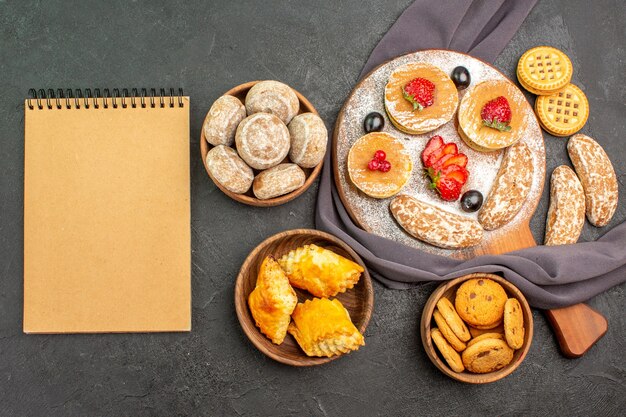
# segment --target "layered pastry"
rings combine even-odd
[[[347,162],[347,168],[350,180],[360,190],[369,196],[376,198],[386,198],[397,194],[404,186],[410,177],[413,166],[411,159],[401,140],[397,139],[389,134],[381,132],[374,132],[363,136],[354,143],[349,152]]]
[[[291,284],[295,287],[306,290],[317,297],[328,297],[336,295],[354,287],[358,282],[364,270],[360,265],[339,255],[332,251],[313,244],[308,244],[291,251],[278,260],[280,265],[286,273]]]
[[[529,121],[530,108],[523,95],[514,85],[507,81],[501,80],[490,80],[478,84],[466,93],[460,103],[458,114],[458,131],[460,136],[469,146],[478,151],[485,152],[495,151],[512,145],[521,139],[527,130]]]
[[[337,299],[330,300],[326,298],[313,298],[297,305],[292,315],[293,321],[288,327],[288,331],[295,339],[307,356],[329,357],[349,352],[357,349],[364,344],[364,338],[352,322],[348,312]]]
[[[269,256],[264,259],[261,265],[258,276],[255,289],[250,294],[248,301],[251,313],[255,321],[261,332],[269,338],[274,344],[281,344],[285,338],[289,324],[291,320],[290,316],[296,307],[298,300],[295,292],[289,283],[287,276],[273,257]]]
[[[396,69],[391,75],[385,88],[385,95],[384,100],[385,108],[392,123],[401,131],[411,134],[422,134],[436,129],[451,120],[458,106],[458,93],[456,87],[447,74],[437,67],[429,64],[419,62],[407,64]]]

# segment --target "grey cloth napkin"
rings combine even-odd
[[[523,292],[532,306],[539,308],[556,308],[584,301],[626,280],[626,223],[617,226],[597,241],[559,246],[540,246],[499,255],[484,255],[465,262],[424,252],[362,230],[352,221],[341,201],[332,178],[331,151],[326,156],[319,189],[316,212],[316,227],[340,238],[348,244],[365,260],[373,276],[388,287],[396,289],[408,289],[421,282],[446,280],[474,272],[500,273]],[[396,56],[421,49],[443,48],[467,52],[486,61],[493,61],[509,41],[535,4],[536,0],[505,0],[499,1],[463,0],[431,2],[426,0],[416,0],[401,16],[373,51],[361,74],[365,74],[381,63]]]

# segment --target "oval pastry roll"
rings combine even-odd
[[[257,175],[253,182],[253,193],[259,199],[263,200],[272,198],[289,193],[300,188],[304,184],[306,177],[304,172],[298,165],[289,163],[284,163],[263,171]]]
[[[396,69],[390,76],[385,88],[384,104],[389,117],[393,124],[401,131],[411,134],[422,134],[436,129],[451,120],[458,106],[458,93],[454,84],[446,73],[437,67],[426,63],[417,62],[404,65]],[[425,90],[431,90],[424,96],[418,93]]]
[[[297,96],[293,90],[287,85],[277,81],[267,80],[255,84],[249,91],[245,99],[245,107],[249,116],[253,114],[261,112],[274,114],[283,121],[286,125],[298,114],[299,108],[299,101]]]
[[[317,297],[328,297],[336,295],[354,287],[358,282],[364,270],[360,265],[329,250],[313,244],[296,248],[280,258],[279,263],[286,273],[292,286],[306,290]]]
[[[295,339],[307,356],[329,357],[356,350],[365,343],[362,335],[351,321],[349,314],[340,301],[336,299],[330,300],[326,298],[313,298],[297,305],[292,315],[293,321],[288,327],[288,331]]]
[[[482,240],[483,230],[479,223],[474,219],[446,211],[438,207],[426,203],[407,195],[399,195],[393,199],[390,205],[390,209],[394,217],[401,227],[414,237],[435,246],[448,249],[464,248],[476,245]]]
[[[304,113],[294,117],[288,126],[291,138],[291,148],[289,154],[291,161],[304,168],[313,168],[321,162],[325,154],[328,138],[328,133],[325,125],[320,117],[312,113]]]
[[[272,256],[267,256],[261,264],[255,288],[249,295],[248,302],[251,313],[255,321],[261,332],[265,335],[275,344],[281,344],[285,338],[289,324],[291,320],[290,316],[296,307],[298,301],[297,296],[284,272],[276,261]]]
[[[254,174],[251,168],[242,160],[234,149],[224,145],[218,145],[211,149],[207,154],[206,159],[206,163],[210,173],[223,187],[234,193],[241,194],[247,192],[252,184],[254,178]]]
[[[583,134],[576,134],[569,139],[567,146],[568,153],[577,174],[581,181],[585,195],[586,205],[586,215],[591,224],[598,227],[602,227],[609,223],[616,210],[618,201],[618,187],[616,174],[610,160],[602,147],[593,139]]]
[[[527,146],[522,142],[518,142],[507,149],[492,187],[484,204],[478,213],[478,220],[485,230],[493,230],[501,227],[509,222],[515,217],[522,207],[530,191],[533,177],[533,169],[532,156]]]
[[[532,109],[521,92],[510,81],[498,80],[489,80],[477,84],[464,95],[459,106],[458,117],[459,124],[457,129],[466,144],[476,150],[483,152],[492,152],[509,146],[522,139],[528,128],[529,119]],[[507,121],[508,129],[501,130],[488,126],[483,119],[483,110],[487,104],[503,96],[510,108],[510,121]]]
[[[245,107],[241,101],[235,97],[229,95],[225,95],[218,98],[212,105],[204,121],[203,130],[204,135],[207,142],[214,146],[221,145],[231,146],[234,142],[235,138],[235,133],[239,124],[246,116],[246,112]]]
[[[544,243],[546,245],[554,245],[571,244],[576,243],[581,233],[584,224],[585,214],[585,198],[583,188],[578,178],[573,170],[567,166],[563,165],[556,168],[552,173],[550,184],[550,205],[548,210]]]
[[[244,119],[239,125],[237,129],[235,138],[237,150],[242,159],[250,166],[255,169],[262,170],[278,165],[287,156],[290,146],[290,139],[289,132],[285,124],[277,117],[272,114],[266,113],[257,113]]]

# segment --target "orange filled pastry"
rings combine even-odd
[[[261,332],[265,335],[274,343],[278,345],[282,343],[286,335],[291,315],[298,302],[297,295],[289,283],[289,280],[280,266],[272,256],[268,256],[264,260],[260,268],[255,289],[251,293],[248,299],[250,310],[255,321]]]
[[[333,252],[313,244],[309,244],[298,248],[289,252],[278,261],[280,265],[286,273],[291,284],[295,287],[306,290],[317,297],[330,297],[354,287],[360,278],[361,274],[364,270],[360,265]]]
[[[294,337],[307,356],[329,357],[356,350],[364,344],[364,338],[352,322],[348,312],[337,299],[332,300],[316,298],[297,305],[292,315],[293,321],[288,328],[289,333]]]

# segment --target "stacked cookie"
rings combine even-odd
[[[451,369],[456,372],[488,373],[501,369],[512,362],[515,350],[522,348],[525,338],[523,311],[518,299],[510,298],[500,284],[488,278],[477,278],[468,280],[459,286],[454,297],[454,304],[447,298],[443,297],[437,303],[437,307],[433,315],[433,319],[437,327],[431,329],[431,339]]]
[[[325,154],[328,135],[324,123],[315,113],[300,113],[300,102],[295,92],[288,85],[275,81],[263,81],[254,85],[247,94],[244,102],[233,96],[225,95],[217,99],[211,107],[204,121],[203,130],[204,136],[208,143],[214,146],[206,155],[206,165],[211,175],[222,187],[236,194],[246,194],[251,188],[255,197],[262,200],[274,198],[291,192],[303,186],[306,176],[304,169],[313,168],[321,162]]]
[[[554,136],[569,136],[580,130],[586,123],[589,113],[589,105],[585,94],[575,85],[570,83],[573,72],[573,67],[571,61],[567,55],[558,49],[547,46],[539,46],[526,51],[519,60],[517,68],[517,76],[520,83],[525,89],[534,94],[538,95],[535,105],[535,111],[541,125],[546,131]]]

